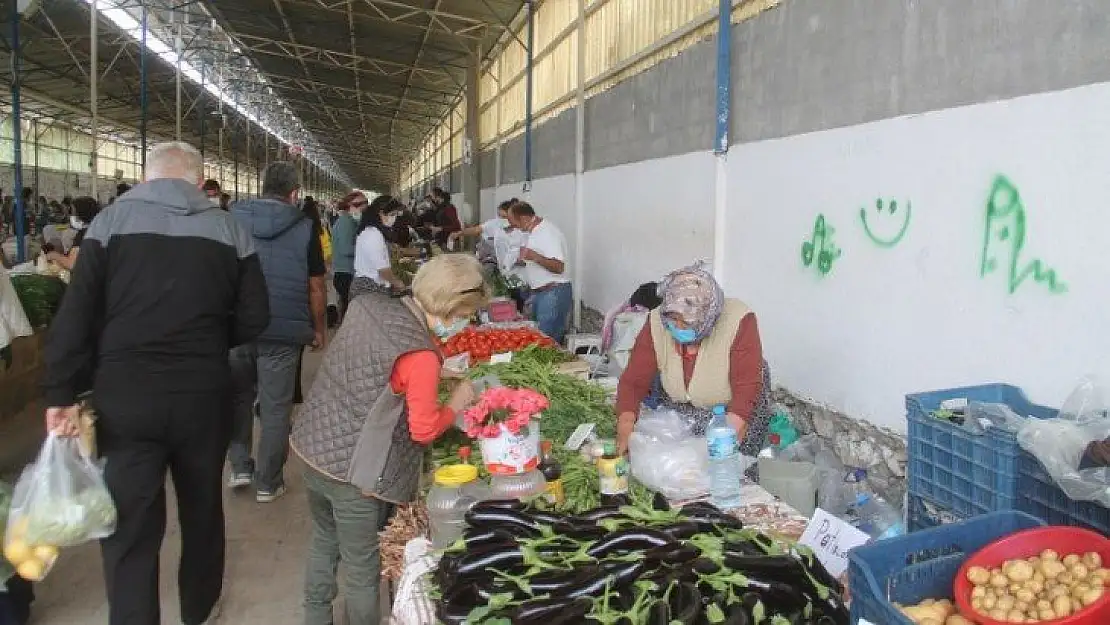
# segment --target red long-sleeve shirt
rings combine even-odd
[[[739,329],[730,349],[729,378],[732,394],[727,410],[745,420],[750,419],[762,389],[762,348],[755,313],[749,313],[742,319]],[[650,324],[645,325],[637,337],[629,357],[629,362],[619,381],[616,405],[617,415],[629,412],[638,413],[641,402],[649,395],[655,376],[659,370]],[[672,346],[681,355],[685,385],[689,385],[695,369],[696,354],[691,354],[672,340]]]
[[[416,442],[422,444],[430,444],[453,425],[456,414],[449,406],[441,406],[438,401],[438,386],[440,378],[441,363],[437,354],[429,349],[404,354],[395,362],[390,379],[391,388],[395,394],[404,394],[408,413],[410,436]]]

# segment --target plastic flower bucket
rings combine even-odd
[[[488,472],[492,475],[514,475],[535,469],[539,462],[540,437],[538,424],[534,420],[517,434],[513,434],[504,424],[499,424],[500,435],[495,437],[480,437],[478,441],[484,463]]]

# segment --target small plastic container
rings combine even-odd
[[[429,492],[426,503],[427,507],[433,547],[439,549],[448,547],[460,537],[465,527],[465,513],[474,503],[489,498],[489,488],[479,480],[477,467],[467,464],[456,464],[442,467],[434,473],[435,482]]]
[[[546,489],[546,480],[540,471],[534,469],[522,473],[510,475],[492,475],[490,485],[491,499],[518,499],[523,500],[542,495]]]
[[[811,517],[817,505],[818,482],[818,472],[815,464],[807,462],[796,462],[775,458],[760,457],[758,460],[760,485],[770,493],[778,497],[805,517]]]

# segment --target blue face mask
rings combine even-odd
[[[683,345],[695,342],[697,338],[695,330],[691,328],[680,329],[672,321],[666,321],[665,326],[676,342]]]
[[[432,330],[440,340],[446,340],[465,329],[469,324],[469,320],[465,318],[459,318],[447,326],[441,321],[436,323]]]

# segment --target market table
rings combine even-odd
[[[396,587],[391,618],[392,625],[436,625],[435,608],[426,574],[435,569],[437,559],[431,552],[431,543],[425,538],[418,538],[409,542],[405,550],[405,567]],[[796,540],[802,535],[808,520],[790,506],[773,496],[758,484],[744,482],[741,497],[744,505],[731,513],[746,525],[785,539]]]

